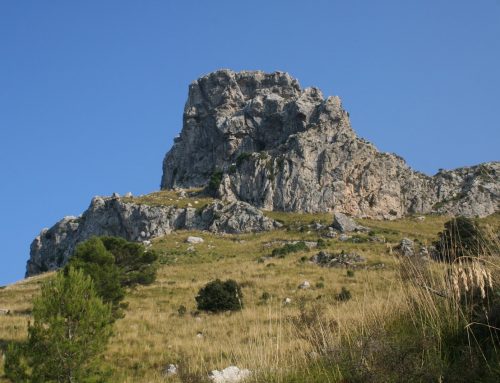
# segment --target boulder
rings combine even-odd
[[[411,240],[407,238],[403,238],[400,242],[398,246],[396,247],[396,251],[400,254],[407,257],[411,257],[415,255],[414,242]]]
[[[300,289],[309,289],[311,287],[310,282],[306,280],[307,281],[303,281],[298,287]]]
[[[248,369],[241,369],[235,366],[230,366],[220,371],[218,370],[213,370],[209,376],[210,380],[215,383],[237,383],[241,382],[250,377],[251,373]]]
[[[339,240],[343,242],[347,241],[352,238],[350,237],[352,236],[350,236],[346,234],[342,234],[339,236]]]
[[[8,315],[10,314],[10,310],[8,309],[6,309],[0,308],[0,315]]]
[[[214,232],[235,233],[240,233],[271,230],[282,226],[283,225],[263,215],[260,210],[246,203],[237,201],[228,203],[216,202],[210,204],[206,210],[212,214],[212,223],[209,227],[209,230]]]
[[[200,237],[193,236],[189,236],[186,240],[187,243],[192,244],[199,244],[204,242],[204,239]]]
[[[177,365],[173,364],[168,364],[164,371],[164,375],[168,377],[170,376],[177,375],[178,367]]]
[[[332,227],[342,233],[352,232],[357,231],[363,231],[367,229],[362,226],[357,224],[353,219],[342,213],[336,212],[333,220]]]

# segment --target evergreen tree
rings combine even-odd
[[[115,317],[120,317],[122,313],[120,308],[126,305],[122,303],[125,295],[125,289],[139,284],[146,285],[155,281],[157,265],[157,255],[152,251],[146,250],[142,244],[130,242],[121,238],[111,237],[94,237],[78,245],[66,268],[72,267],[82,270],[94,280],[97,293],[105,303],[111,303]]]
[[[156,263],[158,256],[154,251],[145,249],[143,245],[138,243],[130,242],[124,239],[116,237],[100,237],[105,248],[114,255],[116,265],[121,269],[121,282],[122,286],[132,287],[138,284],[145,285],[153,283],[156,278],[157,265]]]
[[[111,333],[112,315],[110,305],[104,304],[95,291],[92,280],[81,271],[70,268],[66,273],[60,273],[43,285],[40,296],[34,300],[33,313],[33,323],[28,326],[28,340],[26,345],[9,347],[6,357],[5,366],[6,376],[14,382],[50,383],[100,382],[105,380],[101,367],[100,357],[105,348]]]

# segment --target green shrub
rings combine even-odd
[[[326,248],[328,244],[324,239],[321,238],[317,240],[317,247],[318,249],[322,249]]]
[[[244,162],[250,158],[251,158],[252,154],[250,153],[243,152],[239,154],[236,160],[236,166],[238,167]]]
[[[288,243],[281,247],[273,250],[271,255],[274,257],[279,257],[281,258],[290,253],[292,253],[302,251],[306,251],[309,249],[308,248],[304,241],[300,241],[294,244]]]
[[[347,277],[350,277],[351,278],[355,276],[355,271],[351,269],[348,269],[346,273]]]
[[[207,190],[211,195],[215,195],[222,181],[223,173],[222,171],[216,170],[212,173],[212,174],[209,180],[209,182],[207,186]]]
[[[458,217],[446,222],[444,230],[438,234],[439,238],[434,244],[436,251],[437,258],[442,261],[452,262],[461,257],[476,257],[487,253],[488,241],[479,228],[472,219],[464,217]]]
[[[271,298],[271,294],[270,294],[267,292],[263,292],[263,293],[260,298],[262,301],[266,301],[270,299]]]
[[[230,279],[223,282],[218,279],[217,280],[210,282],[200,289],[196,297],[197,307],[200,310],[213,312],[230,311],[235,311],[240,310],[243,306],[241,289],[237,282]]]
[[[335,299],[339,301],[347,301],[351,299],[351,293],[346,287],[342,287],[340,292],[335,296]]]
[[[92,279],[79,270],[71,268],[65,273],[59,273],[41,287],[41,295],[33,301],[33,324],[28,325],[28,341],[25,345],[10,346],[6,355],[5,370],[6,376],[14,382],[59,382],[63,383],[84,382],[102,382],[107,381],[101,365],[101,357],[111,333],[112,314],[110,305],[104,304],[95,291]]]
[[[187,310],[187,309],[184,305],[180,305],[177,311],[178,311],[178,315],[180,316],[184,316],[186,314]]]

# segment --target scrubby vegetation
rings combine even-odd
[[[284,228],[273,232],[239,235],[217,235],[188,231],[179,231],[153,241],[152,249],[157,253],[162,264],[153,283],[125,290],[128,304],[125,317],[114,321],[114,330],[102,359],[111,368],[110,383],[154,382],[206,382],[209,371],[235,365],[253,372],[248,382],[494,382],[499,381],[499,324],[500,269],[498,240],[489,240],[488,253],[477,252],[468,254],[469,261],[437,262],[418,258],[401,258],[394,249],[403,237],[410,238],[421,246],[428,246],[439,240],[439,233],[445,231],[446,217],[428,216],[423,221],[410,218],[393,221],[359,220],[360,224],[370,228],[373,236],[385,237],[386,242],[371,241],[357,243],[330,238],[320,245],[328,253],[358,253],[370,264],[383,263],[383,268],[357,268],[355,272],[345,268],[320,267],[308,261],[320,249],[312,247],[289,253],[284,257],[267,258],[278,243],[318,242],[324,232],[309,227],[313,221],[328,225],[329,215],[296,214],[274,212],[268,214],[283,221]],[[33,322],[32,297],[38,296],[40,285],[54,273],[26,280],[0,290],[0,307],[9,309],[11,314],[0,316],[0,351],[5,352],[10,343],[21,344],[27,340],[28,321]],[[221,312],[216,315],[199,309],[195,298],[204,286],[216,280],[238,280],[245,306],[235,313]],[[500,215],[473,221],[486,234],[500,232]],[[188,236],[201,234],[206,241],[191,251],[185,241]],[[179,365],[178,374],[166,377],[165,370],[170,363]],[[336,300],[343,288],[350,293],[350,300]],[[5,369],[0,362],[0,382],[6,382]],[[310,282],[309,289],[296,288],[305,280]]]
[[[242,296],[241,288],[236,281],[231,279],[224,281],[217,279],[209,283],[201,288],[196,297],[197,307],[200,310],[213,312],[236,311],[243,308]]]
[[[281,247],[277,248],[273,250],[271,255],[274,257],[283,257],[288,254],[308,250],[308,248],[305,243],[304,241],[299,241],[295,243],[287,243]]]
[[[211,195],[215,195],[222,181],[223,173],[223,172],[219,170],[215,170],[212,174],[209,180],[207,187],[207,192]]]
[[[438,258],[442,261],[453,262],[460,258],[477,256],[478,254],[485,255],[489,254],[490,240],[480,227],[472,219],[464,217],[458,217],[447,221],[444,225],[444,230],[438,234],[439,239],[435,243]]]
[[[35,299],[33,305],[33,324],[28,325],[28,342],[10,344],[5,359],[5,374],[12,382],[19,383],[57,382],[62,383],[85,382],[106,382],[106,375],[99,357],[103,352],[111,333],[112,314],[110,306],[103,303],[94,289],[92,279],[80,271],[70,268],[65,274],[60,273],[43,284],[40,296]]]

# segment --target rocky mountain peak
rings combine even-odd
[[[219,70],[203,77],[192,83],[189,88],[189,96],[185,107],[181,135],[175,139],[173,148],[164,160],[164,172],[162,182],[162,188],[205,186],[215,169],[225,170],[238,161],[238,157],[249,153],[273,150],[292,138],[296,134],[312,128],[335,124],[338,130],[354,137],[349,123],[337,124],[342,120],[348,120],[348,116],[342,108],[340,99],[336,97],[325,98],[318,88],[301,88],[298,81],[285,72],[265,73],[261,71],[251,71],[235,72],[228,70]]]
[[[348,113],[344,110],[339,97],[324,97],[318,88],[302,89],[296,79],[283,72],[266,73],[259,71],[234,72],[230,70],[220,70],[202,77],[190,85],[188,100],[185,107],[182,130],[164,159],[161,185],[162,189],[197,187],[216,186],[218,197],[232,201],[241,200],[261,208],[272,210],[317,212],[322,211],[335,211],[351,215],[379,218],[395,218],[410,213],[428,213],[434,211],[448,214],[487,215],[497,210],[499,198],[498,162],[481,165],[491,177],[487,180],[473,167],[441,172],[432,178],[414,171],[397,155],[379,152],[372,144],[356,136],[351,127]]]

